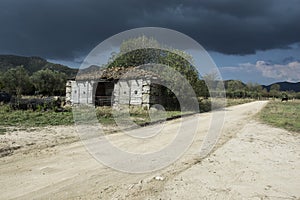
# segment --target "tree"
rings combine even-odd
[[[4,74],[2,79],[4,84],[5,89],[8,93],[15,94],[19,97],[27,92],[29,92],[32,87],[28,73],[23,66],[18,66],[18,67],[10,69],[6,72]]]
[[[224,97],[225,95],[224,93],[223,95],[224,89],[224,84],[223,82],[220,78],[219,73],[218,75],[217,71],[213,71],[213,72],[206,74],[201,78],[204,80],[207,87],[209,91],[211,96],[214,97]]]
[[[208,88],[204,80],[198,80],[195,86],[195,93],[196,93],[198,97],[203,97],[208,98],[210,96]]]
[[[262,92],[261,90],[262,97],[269,98],[269,94],[266,88],[264,88],[263,90],[262,88]]]
[[[236,98],[236,97],[240,98],[245,97],[246,93],[244,84],[240,81],[236,80],[232,80],[228,81],[226,85],[227,90],[226,93],[227,91],[227,96],[230,97]]]
[[[221,97],[226,97],[226,94],[224,86],[224,82],[220,80],[220,82],[219,80],[216,86],[216,94],[217,92],[216,96]]]
[[[276,84],[272,84],[274,85],[271,85],[270,90],[270,94],[273,98],[277,97],[278,98],[279,97],[280,85]]]
[[[270,88],[270,90],[279,91],[280,89],[280,85],[278,84],[272,84]]]
[[[149,38],[143,35],[144,36],[142,36],[135,38],[129,39],[125,41],[123,41],[120,47],[120,53],[122,54],[127,53],[134,50],[139,49],[144,49],[149,48],[156,49],[160,49],[164,48],[158,41],[153,38]]]
[[[218,72],[211,72],[213,73],[205,74],[202,78],[205,82],[207,86],[210,90],[214,90],[216,89],[218,84],[219,76],[217,73]]]
[[[66,74],[60,72],[56,72],[49,69],[44,69],[46,70],[40,70],[34,73],[31,77],[31,79],[36,89],[40,93],[44,95],[60,95],[64,94],[65,90],[66,76]]]
[[[113,53],[107,66],[108,68],[119,67],[134,67],[138,66],[152,63],[165,65],[171,67],[183,75],[193,88],[195,92],[199,91],[196,86],[199,86],[199,75],[196,69],[193,64],[192,56],[183,51],[169,47],[164,46],[154,39],[144,36],[134,38],[123,42],[120,47],[120,53],[118,54]],[[184,92],[185,89],[182,83],[179,81],[174,80],[174,78],[171,73],[170,75],[168,70],[162,70],[155,72],[175,84],[174,88],[180,89],[182,94],[189,95]]]
[[[247,89],[247,94],[248,92],[247,96],[253,98],[261,98],[262,94],[262,86],[257,83],[253,83],[249,82],[246,87]]]

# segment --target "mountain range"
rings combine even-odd
[[[267,89],[269,92],[271,87],[273,84],[278,84],[280,87],[280,91],[289,91],[300,92],[300,82],[295,83],[284,81],[286,82],[278,82],[268,85],[262,85],[262,87]]]
[[[30,75],[35,72],[44,69],[51,69],[51,70],[65,73],[68,77],[69,78],[75,78],[76,75],[78,71],[78,69],[74,69],[64,65],[52,63],[47,61],[47,60],[40,57],[33,56],[31,57],[20,56],[10,55],[0,55],[0,72],[3,73],[11,68],[14,68],[18,66],[22,66],[27,70]]]

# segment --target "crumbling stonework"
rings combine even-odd
[[[160,96],[159,88],[151,86],[151,80],[157,79],[157,75],[152,72],[146,71],[137,67],[123,68],[125,67],[115,67],[117,68],[103,69],[102,71],[88,72],[80,72],[76,79],[68,81],[66,85],[66,102],[72,105],[81,104],[108,105],[114,106],[121,105],[125,105],[140,106],[149,109],[151,104],[154,104],[156,97],[150,97],[153,96]]]

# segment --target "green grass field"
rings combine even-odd
[[[283,102],[277,101],[270,101],[263,109],[258,115],[259,119],[264,122],[273,126],[279,127],[291,131],[296,132],[300,132],[300,101],[298,100],[296,101]]]

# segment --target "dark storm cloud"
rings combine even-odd
[[[298,21],[300,17],[300,1],[294,0],[255,0],[251,1],[229,0],[213,0],[209,1],[189,0],[182,1],[174,0],[155,1],[125,0],[63,0],[1,0],[0,5],[0,22],[1,26],[0,33],[0,53],[10,53],[28,55],[39,55],[47,58],[58,59],[70,59],[77,56],[83,55],[100,42],[115,34],[128,29],[144,26],[158,26],[178,30],[192,37],[207,49],[227,54],[248,54],[253,53],[257,50],[263,50],[275,48],[284,48],[293,43],[300,42],[300,28]]]

